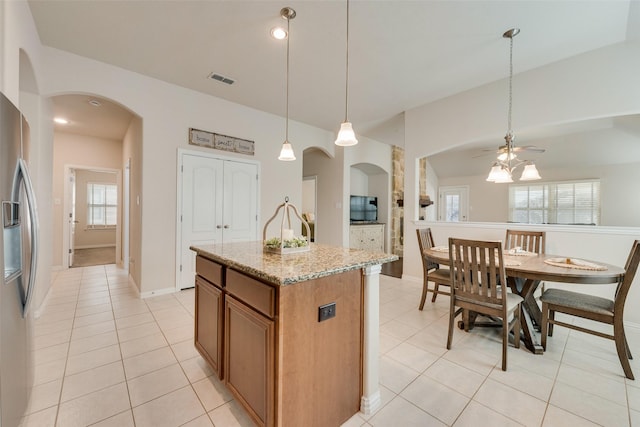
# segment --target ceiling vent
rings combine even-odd
[[[233,84],[235,80],[232,79],[216,73],[212,73],[207,77],[210,79],[218,81],[229,85]]]

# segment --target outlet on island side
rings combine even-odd
[[[333,302],[328,304],[323,305],[318,308],[318,322],[321,322],[329,319],[335,317],[336,313],[336,304],[337,303]]]

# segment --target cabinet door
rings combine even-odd
[[[256,423],[260,426],[274,426],[274,396],[275,392],[274,377],[275,373],[274,356],[275,349],[274,322],[241,303],[228,295],[225,302],[225,382],[236,398],[245,408]]]
[[[199,352],[207,361],[219,378],[223,378],[222,352],[223,344],[223,295],[222,291],[210,283],[196,275],[195,286],[195,335],[194,333],[195,347]]]

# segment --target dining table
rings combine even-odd
[[[534,329],[540,327],[542,315],[541,310],[534,296],[535,291],[543,281],[552,282],[595,285],[618,283],[624,278],[625,270],[621,267],[597,261],[586,260],[569,256],[536,253],[524,251],[517,249],[503,250],[503,259],[507,281],[511,291],[523,297],[522,307],[521,326],[522,330],[521,338],[527,349],[536,354],[543,354],[543,348],[536,337]],[[450,266],[449,248],[445,246],[435,246],[424,251],[424,256],[431,261],[444,265]]]

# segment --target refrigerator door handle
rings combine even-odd
[[[35,194],[33,188],[32,183],[25,160],[20,158],[17,165],[12,196],[13,201],[19,201],[20,187],[23,182],[24,185],[29,212],[30,223],[31,251],[30,272],[23,303],[22,312],[23,318],[26,318],[29,309],[35,283],[37,267],[38,240],[38,218]]]

